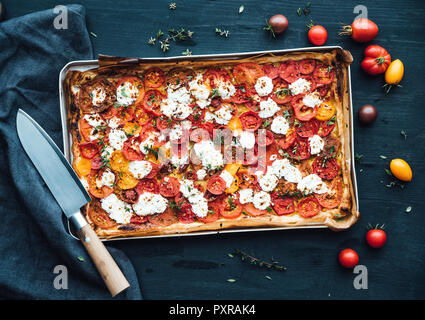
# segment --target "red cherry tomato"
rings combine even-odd
[[[391,63],[391,57],[388,53],[386,49],[380,46],[376,45],[370,45],[364,50],[365,57],[361,63],[362,69],[369,74],[374,75],[382,74],[386,71],[388,67]]]
[[[356,251],[355,251],[351,249],[343,249],[339,254],[338,258],[341,265],[346,268],[354,268],[359,262],[359,257]]]
[[[326,42],[327,38],[327,31],[324,27],[320,25],[315,25],[317,26],[312,26],[308,32],[308,37],[311,43],[315,45],[322,45]]]
[[[366,236],[366,240],[369,245],[374,248],[380,248],[386,243],[387,237],[385,231],[381,229],[373,229],[368,231]]]

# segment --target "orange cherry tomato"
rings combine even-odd
[[[390,169],[392,174],[398,179],[407,182],[412,180],[412,172],[411,168],[407,162],[402,159],[393,159],[390,164]]]

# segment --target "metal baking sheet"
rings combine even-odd
[[[279,55],[298,52],[317,52],[330,51],[336,49],[344,49],[339,46],[324,46],[320,47],[309,47],[289,49],[251,52],[222,54],[215,54],[187,56],[159,57],[139,58],[140,63],[146,62],[147,63],[166,61],[199,60],[211,60],[234,59],[236,60],[262,54],[272,54]],[[59,88],[60,108],[63,138],[64,154],[69,163],[72,163],[72,151],[71,153],[72,138],[68,127],[67,116],[67,108],[64,89],[64,81],[68,72],[73,71],[84,71],[98,67],[98,60],[81,60],[79,61],[72,61],[64,66],[59,75]],[[131,239],[139,239],[206,235],[227,233],[280,230],[321,228],[328,228],[326,225],[315,223],[310,224],[297,227],[274,227],[252,228],[237,228],[212,231],[194,232],[178,234],[156,235],[133,237],[126,237],[107,239],[100,239],[103,241],[111,241]],[[352,103],[351,76],[350,66],[348,66],[348,83],[350,107],[350,125],[349,123],[351,150],[350,160],[352,182],[357,211],[360,212],[359,205],[354,156],[353,104]],[[67,225],[68,233],[73,237],[78,240],[68,220]]]

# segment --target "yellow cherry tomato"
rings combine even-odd
[[[408,182],[412,180],[412,172],[411,168],[407,162],[402,159],[393,159],[390,164],[390,168],[391,172],[397,179]]]
[[[398,85],[401,81],[403,77],[404,73],[404,66],[401,60],[397,59],[397,60],[392,61],[385,73],[385,82],[389,85]]]
[[[331,101],[326,101],[322,103],[321,103],[317,110],[316,117],[317,121],[318,120],[324,121],[329,120],[334,116],[336,112],[336,108],[333,102]]]
[[[91,171],[91,160],[81,157],[75,162],[74,163],[74,168],[78,175],[81,176],[87,176]]]

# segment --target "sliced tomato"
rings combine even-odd
[[[90,194],[99,199],[104,198],[108,196],[113,193],[114,190],[115,189],[107,186],[103,186],[100,188],[98,188],[96,183],[97,179],[101,179],[101,177],[103,173],[101,170],[89,175],[87,180],[89,185],[89,190]]]
[[[328,65],[322,64],[318,64],[320,65],[317,65],[313,73],[313,76],[318,84],[330,84],[333,80],[335,76],[335,72],[334,68]]]
[[[141,79],[137,77],[133,76],[125,76],[118,79],[116,87],[117,88],[121,85],[127,82],[131,83],[134,86],[139,90],[138,95],[136,100],[133,104],[133,105],[137,105],[142,102],[145,94],[144,87]]]
[[[114,106],[110,107],[106,110],[100,114],[103,119],[108,120],[116,116],[118,112],[118,108]]]
[[[210,86],[213,89],[219,86],[221,83],[226,82],[230,82],[230,78],[231,79],[229,74],[226,70],[218,68],[210,68],[203,74],[203,78],[206,84]]]
[[[244,103],[244,106],[250,110],[250,111],[257,112],[260,110],[259,105],[260,102],[252,96],[251,96],[249,100],[248,101]]]
[[[248,111],[239,116],[243,129],[247,131],[254,131],[258,129],[261,125],[263,120],[259,117],[258,113],[252,111]]]
[[[278,78],[279,76],[279,69],[276,67],[270,64],[268,65],[263,65],[263,70],[266,76],[272,79],[272,80]]]
[[[292,128],[289,128],[286,134],[284,137],[277,140],[278,145],[283,149],[286,149],[290,147],[294,143],[297,136],[297,135],[296,131],[294,127],[290,127]]]
[[[130,161],[139,161],[144,159],[144,155],[141,151],[139,147],[139,143],[140,143],[139,137],[131,137],[131,138],[127,140],[124,142],[122,152],[125,158]]]
[[[89,142],[87,143],[83,143],[79,144],[79,149],[82,156],[87,159],[92,159],[99,151],[97,144]]]
[[[276,192],[272,194],[271,193],[272,205],[272,206],[277,215],[286,215],[294,212],[295,210],[295,206],[294,199],[293,197],[285,196]]]
[[[310,196],[301,200],[297,205],[297,208],[299,215],[305,218],[310,218],[315,216],[320,213],[321,209],[321,207],[319,203],[315,197],[314,196]]]
[[[103,165],[103,162],[101,157],[100,156],[96,156],[91,159],[91,168],[95,170],[96,170],[100,169]]]
[[[81,135],[84,139],[86,141],[91,141],[90,138],[90,136],[93,130],[93,126],[92,128],[89,123],[84,118],[80,118],[79,123],[79,131]]]
[[[319,122],[315,119],[313,118],[312,120],[306,121],[297,122],[295,125],[297,134],[301,137],[307,138],[317,134],[319,127]]]
[[[133,215],[130,219],[130,223],[137,224],[139,224],[137,225],[145,223],[149,220],[148,219],[147,217],[142,217],[137,215]]]
[[[258,78],[262,77],[265,74],[262,68],[259,64],[255,63],[247,62],[249,63],[243,63],[236,65],[233,69],[233,75],[237,83],[244,83],[250,86],[254,86]]]
[[[165,116],[163,114],[155,119],[156,121],[156,128],[159,130],[164,130],[172,127],[173,125],[174,127],[174,121],[173,121]]]
[[[333,208],[338,207],[342,199],[343,193],[343,189],[342,180],[340,177],[336,177],[328,187],[328,192],[327,192],[323,194],[314,194],[314,195],[322,207],[329,208]]]
[[[250,99],[250,94],[249,96],[250,91],[244,83],[240,83],[242,84],[237,85],[235,94],[231,97],[231,101],[235,103],[242,104],[248,102]]]
[[[157,67],[152,67],[145,72],[144,77],[144,82],[146,87],[153,88],[157,88],[161,86],[164,82],[165,79],[163,71],[159,68]]]
[[[159,187],[158,182],[154,179],[144,178],[139,181],[135,188],[137,192],[139,195],[145,192],[158,193],[159,193]]]
[[[255,207],[253,203],[247,203],[243,205],[243,210],[247,213],[252,216],[259,216],[267,214],[269,212],[266,210],[260,210],[256,208]]]
[[[319,94],[321,98],[328,98],[330,95],[330,86],[329,84],[327,85],[321,85],[317,87],[317,91]]]
[[[335,127],[335,121],[331,121],[327,120],[329,121],[320,121],[319,124],[318,134],[319,136],[324,137],[328,135],[332,132]]]
[[[108,229],[113,227],[117,225],[117,223],[112,219],[111,219],[106,211],[102,209],[101,204],[98,200],[92,200],[90,203],[88,211],[88,215],[91,221],[98,227],[104,229]]]
[[[337,162],[334,158],[325,157],[317,156],[312,165],[313,170],[317,175],[323,179],[327,180],[331,180],[335,178],[338,174],[339,168],[340,168]]]
[[[226,184],[225,180],[218,175],[211,177],[207,184],[207,190],[213,194],[215,195],[219,195],[223,193],[226,188]]]
[[[153,162],[149,161],[151,165],[152,169],[151,168],[151,172],[144,178],[151,179],[155,178],[158,172],[160,171],[161,167],[161,166]]]
[[[167,73],[166,78],[166,82],[168,86],[174,89],[174,88],[178,88],[182,86],[184,86],[190,81],[195,78],[195,73],[193,69],[186,68],[182,67],[177,67],[172,69]]]
[[[244,169],[242,169],[238,171],[237,175],[239,178],[239,188],[244,189],[251,188],[257,185],[257,176],[253,174],[251,174],[248,170]]]
[[[288,150],[288,154],[294,159],[299,160],[303,160],[308,159],[311,155],[309,145],[308,138],[297,137],[292,145],[286,150]]]
[[[259,146],[270,146],[274,141],[274,136],[272,132],[266,129],[260,129],[257,134],[256,137],[256,141]]]
[[[298,62],[298,68],[301,74],[309,74],[313,72],[315,68],[316,64],[316,60],[312,59],[305,59]]]
[[[288,84],[286,81],[279,78],[277,78],[273,80],[273,84],[274,86],[273,91],[271,97],[277,104],[285,104],[290,102],[292,98],[291,93],[291,92],[288,88]]]
[[[180,223],[188,224],[196,221],[196,217],[192,210],[191,205],[186,205],[188,206],[183,206],[177,213],[177,217]]]
[[[242,213],[243,208],[241,204],[239,203],[238,196],[235,194],[228,194],[230,195],[223,196],[221,200],[222,202],[222,207],[221,216],[227,219],[235,219],[239,217]]]
[[[141,125],[143,125],[147,123],[151,118],[151,117],[145,110],[142,104],[138,104],[140,105],[137,105],[134,111],[134,117],[137,122]]]
[[[298,63],[294,61],[290,60],[289,60],[282,63],[279,68],[279,77],[289,83],[296,81],[299,77]]]
[[[191,105],[193,111],[191,115],[189,115],[188,120],[192,122],[194,126],[201,124],[204,119],[205,119],[206,109],[202,109],[197,105],[195,104]]]
[[[121,190],[121,191],[119,195],[121,199],[122,200],[129,203],[133,204],[137,202],[139,197],[139,196],[135,188],[131,188],[133,189]]]
[[[310,120],[316,116],[317,111],[317,107],[312,108],[304,105],[303,100],[305,94],[299,94],[301,95],[297,95],[292,98],[291,103],[293,107],[295,116],[298,120],[305,121],[306,121]]]
[[[166,176],[168,177],[163,177],[160,183],[159,192],[162,196],[167,197],[175,197],[180,191],[179,192],[180,185],[179,180],[174,177]]]
[[[143,102],[143,106],[146,112],[158,117],[162,115],[161,107],[160,106],[161,102],[164,98],[164,94],[163,96],[158,90],[150,90],[146,92]]]
[[[123,125],[127,123],[127,122],[131,122],[134,118],[134,109],[131,107],[119,107],[117,110],[116,118],[120,119],[119,120],[120,125]]]
[[[162,213],[156,214],[148,216],[148,220],[151,224],[159,226],[168,226],[178,222],[179,221],[177,217],[175,212],[170,208],[169,207]]]
[[[208,203],[208,212],[207,216],[202,218],[198,216],[198,220],[204,223],[210,223],[214,222],[218,220],[223,210],[221,205],[221,201],[216,200]]]

